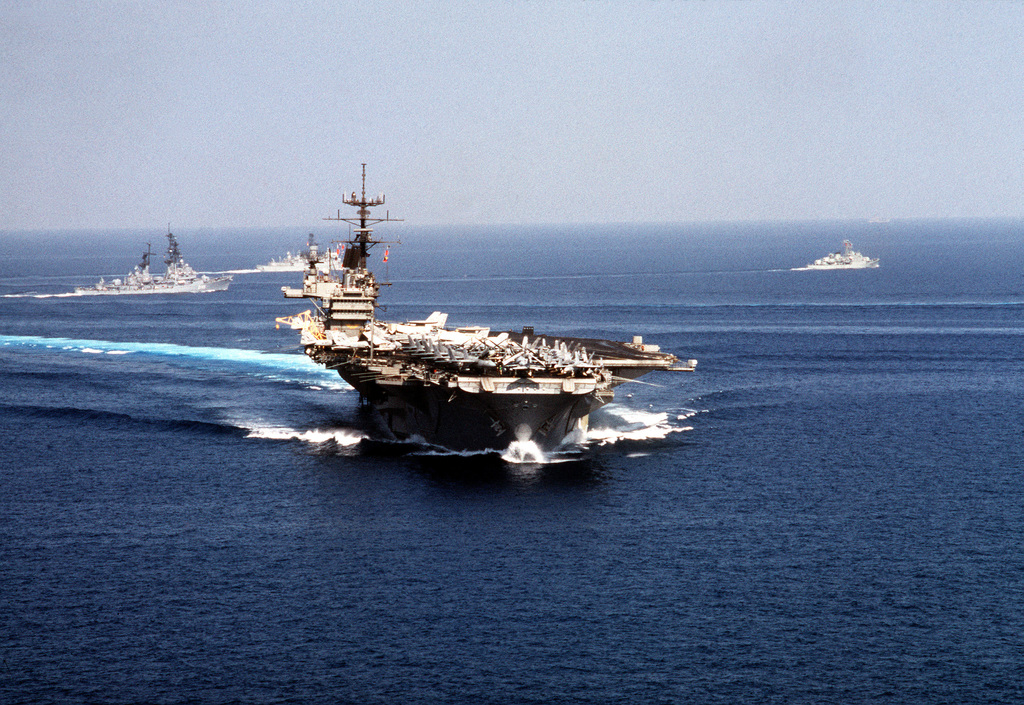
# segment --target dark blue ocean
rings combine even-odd
[[[396,224],[377,233],[393,241],[387,265],[376,260],[386,318],[401,320],[447,311],[450,323],[644,341],[700,362],[695,373],[655,373],[617,390],[616,402],[592,418],[593,436],[583,449],[528,464],[493,455],[432,454],[383,441],[350,387],[297,354],[295,332],[275,329],[274,319],[309,307],[280,294],[299,274],[237,273],[229,291],[197,295],[122,297],[51,296],[129,272],[148,241],[160,250],[163,231],[2,233],[0,252],[0,703],[1003,703],[1024,701],[1024,227],[1021,221],[896,221],[888,223],[779,223],[435,229]],[[203,271],[243,270],[304,245],[307,229],[176,230],[186,261]],[[839,248],[845,236],[882,267],[863,271],[789,271]],[[318,225],[321,243],[338,232]]]

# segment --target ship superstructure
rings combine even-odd
[[[301,331],[301,343],[310,359],[336,371],[376,409],[389,430],[398,439],[415,439],[457,450],[506,449],[514,442],[533,442],[545,450],[583,439],[590,413],[613,400],[615,387],[654,370],[693,371],[697,360],[683,362],[636,337],[630,342],[535,334],[530,326],[516,332],[477,327],[446,328],[447,314],[435,312],[424,320],[396,323],[376,319],[380,283],[367,268],[368,251],[383,242],[373,238],[372,225],[397,219],[372,217],[369,209],[385,204],[384,195],[366,197],[364,163],[362,194],[345,195],[342,202],[357,209],[357,218],[331,217],[354,225],[339,270],[324,272],[321,258],[309,256],[301,289],[282,287],[285,298],[310,298],[316,309],[277,320]]]
[[[75,287],[75,293],[81,295],[125,295],[144,294],[197,293],[227,290],[233,276],[225,275],[212,277],[208,275],[198,273],[184,261],[175,236],[168,231],[168,248],[164,262],[167,268],[163,276],[155,276],[150,273],[151,245],[147,244],[147,250],[143,253],[141,262],[124,279],[116,278],[106,283],[102,278],[96,285],[89,287]]]

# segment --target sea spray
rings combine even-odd
[[[527,440],[523,441],[518,440],[512,442],[501,457],[506,463],[521,464],[545,464],[549,462],[549,458],[539,446],[535,442]]]
[[[591,415],[591,424],[587,431],[583,444],[605,445],[613,444],[623,440],[638,441],[663,439],[672,433],[692,430],[692,426],[680,426],[677,422],[690,418],[698,412],[687,409],[675,414],[675,420],[670,420],[670,412],[651,411],[635,409],[612,403]]]
[[[313,429],[302,431],[285,427],[275,426],[250,428],[246,437],[276,440],[296,440],[313,444],[322,444],[328,442],[333,442],[339,446],[354,446],[368,436],[360,432],[350,429]]]

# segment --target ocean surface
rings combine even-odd
[[[185,259],[201,271],[236,271],[229,291],[192,296],[60,297],[77,286],[127,274],[148,242],[163,251],[162,231],[1,233],[0,255],[0,702],[7,703],[869,703],[1003,703],[1024,701],[1024,227],[1021,221],[895,221],[891,222],[569,226],[438,229],[395,224],[377,233],[392,241],[387,265],[375,259],[387,319],[402,320],[447,311],[450,323],[644,341],[700,363],[695,373],[656,373],[618,389],[615,403],[594,415],[585,446],[525,463],[512,454],[462,455],[385,442],[351,388],[298,353],[296,332],[275,329],[274,319],[309,307],[279,293],[301,275],[244,271],[304,245],[306,229],[176,230]],[[882,267],[863,271],[790,271],[839,248],[845,236]],[[321,243],[341,232],[317,226]]]

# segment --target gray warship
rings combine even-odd
[[[311,250],[316,247],[315,237],[312,233],[308,236],[307,245],[307,249],[294,254],[289,252],[283,257],[279,259],[272,259],[268,263],[257,265],[256,269],[261,272],[302,272],[306,267]],[[334,258],[338,256],[332,251],[328,250],[326,254],[328,258]],[[328,262],[333,267],[338,266],[338,262]]]
[[[614,388],[655,370],[694,371],[697,360],[682,361],[635,336],[631,342],[536,334],[530,326],[518,331],[495,331],[482,327],[446,328],[447,314],[435,312],[424,320],[390,322],[376,319],[380,284],[367,266],[368,251],[384,241],[374,239],[372,225],[399,219],[371,217],[371,209],[385,204],[384,195],[366,197],[366,167],[364,163],[362,194],[345,195],[342,202],[357,209],[356,218],[329,217],[355,226],[345,246],[340,269],[325,268],[326,256],[311,247],[301,288],[281,287],[285,298],[310,298],[315,308],[293,316],[278,317],[277,322],[301,331],[300,344],[312,360],[338,372],[379,414],[385,426],[396,439],[423,442],[453,450],[507,450],[516,442],[533,443],[546,452],[577,443],[584,439],[590,413],[614,400]]]
[[[793,271],[819,270],[857,269],[879,268],[879,258],[873,259],[853,250],[851,241],[846,238],[843,242],[843,251],[832,253],[801,268],[794,268]]]
[[[172,233],[167,232],[168,248],[164,262],[167,268],[163,276],[155,276],[150,273],[150,260],[152,253],[149,244],[143,253],[141,262],[123,280],[118,278],[106,283],[102,278],[95,286],[85,287],[76,287],[74,292],[79,295],[118,295],[196,293],[227,290],[233,276],[227,275],[213,277],[195,272],[191,266],[184,262],[177,240]]]

